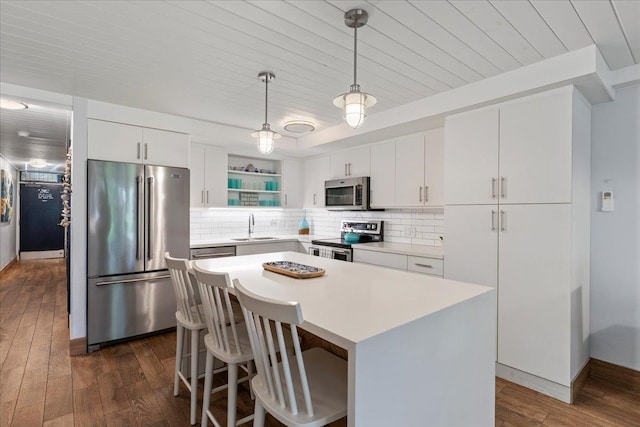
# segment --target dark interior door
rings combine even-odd
[[[64,228],[58,225],[61,220],[62,201],[60,197],[62,187],[58,185],[38,184],[20,184],[20,252],[59,250],[64,249]]]

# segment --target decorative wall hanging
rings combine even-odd
[[[0,171],[0,191],[1,195],[0,208],[0,222],[11,222],[14,210],[14,185],[11,173],[4,169]]]

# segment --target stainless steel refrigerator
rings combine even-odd
[[[176,303],[172,285],[164,259],[164,253],[168,251],[174,257],[189,258],[189,169],[89,160],[88,165],[88,199],[87,272],[88,276],[87,309],[87,338],[89,351],[94,351],[104,343],[158,331],[175,326]]]

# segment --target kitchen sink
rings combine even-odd
[[[250,238],[232,238],[231,240],[235,241],[239,241],[243,242],[248,241],[255,241],[272,240],[276,240],[279,238],[275,237],[254,237]]]

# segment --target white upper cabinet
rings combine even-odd
[[[395,197],[396,191],[395,187],[396,177],[396,164],[395,155],[396,145],[395,140],[371,146],[370,205],[375,208],[381,208],[390,207],[395,205]]]
[[[445,118],[445,142],[444,146],[445,156],[445,181],[444,190],[446,194],[446,204],[452,205],[459,204],[487,204],[498,203],[498,182],[499,114],[498,109],[492,109],[466,113]]]
[[[190,207],[222,207],[227,205],[227,190],[225,184],[227,177],[227,171],[228,159],[227,152],[221,148],[204,144],[192,143],[190,153],[190,174],[191,178],[190,193]]]
[[[287,208],[300,208],[302,205],[302,184],[301,161],[296,159],[286,159],[282,161],[282,207]]]
[[[331,155],[331,178],[359,177],[366,176],[370,176],[371,172],[370,161],[370,147],[365,147],[339,152]]]
[[[395,206],[404,207],[420,206],[424,204],[424,136],[421,134],[401,138],[396,141],[396,153]]]
[[[572,98],[565,93],[558,93],[554,95],[539,96],[505,104],[497,108],[465,113],[447,118],[445,129],[445,174],[446,204],[466,204],[571,203],[572,181],[572,143],[573,119]]]
[[[564,93],[506,105],[500,108],[499,162],[500,180],[500,204],[525,203],[554,203],[571,202],[572,180],[572,98]]]
[[[444,139],[442,129],[436,129],[424,133],[405,137],[396,141],[395,167],[396,171],[395,190],[395,207],[434,207],[443,205]]]
[[[325,206],[324,195],[324,191],[325,181],[330,179],[330,170],[331,160],[329,156],[323,156],[321,157],[312,158],[304,160],[304,193],[303,206],[309,208],[317,208]]]
[[[185,134],[136,126],[93,119],[88,119],[88,158],[100,160],[179,167],[189,167],[189,136]]]

